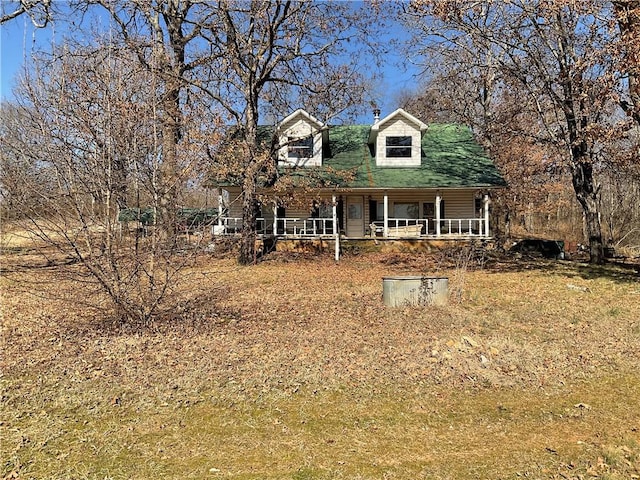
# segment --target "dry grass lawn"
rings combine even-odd
[[[2,255],[2,370],[0,478],[31,479],[483,479],[640,479],[640,284],[637,270],[612,266],[593,268],[577,263],[490,258],[483,267],[455,268],[455,259],[444,255],[350,254],[337,264],[328,256],[273,255],[257,266],[238,268],[232,259],[203,257],[186,273],[189,286],[183,291],[182,306],[176,316],[146,326],[117,324],[107,312],[85,306],[102,302],[86,288],[70,281],[64,270],[78,267],[43,263],[35,250],[13,246]],[[383,275],[424,274],[449,275],[456,300],[446,307],[383,307],[381,296]]]

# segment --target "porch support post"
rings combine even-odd
[[[332,214],[333,230],[335,237],[335,262],[339,261],[340,253],[340,243],[339,245],[340,238],[340,234],[338,226],[337,215],[337,201],[336,196],[334,193],[332,196]]]
[[[440,237],[441,235],[441,229],[440,214],[441,196],[439,190],[437,193],[436,191],[435,204],[435,220],[436,226],[435,224],[436,237]]]
[[[275,237],[277,234],[277,208],[277,201],[274,201],[273,212],[273,233]]]
[[[385,190],[383,200],[383,217],[384,221],[383,230],[383,235],[385,238],[388,237],[388,227],[389,211],[388,198],[388,194]]]
[[[219,227],[222,227],[223,223],[223,221],[222,217],[224,208],[223,205],[223,199],[222,188],[218,188],[218,222],[217,222]]]
[[[489,210],[490,200],[489,195],[488,193],[484,195],[484,203],[483,207],[484,217],[484,234],[485,238],[490,236],[489,221]]]

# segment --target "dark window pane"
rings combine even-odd
[[[386,138],[386,156],[389,157],[399,158],[400,157],[411,157],[412,136],[391,136]]]
[[[412,144],[412,137],[410,136],[389,136],[391,137],[386,137],[386,145],[389,146],[409,146],[409,148]]]
[[[411,147],[387,147],[387,157],[396,157],[394,158],[403,157],[411,157]]]
[[[313,148],[313,136],[302,138],[296,138],[298,139],[290,138],[288,140],[288,158],[309,158],[312,156]]]

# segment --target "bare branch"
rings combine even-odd
[[[37,28],[45,28],[52,19],[52,0],[20,0],[13,11],[5,13],[5,5],[10,5],[12,4],[3,2],[2,15],[0,18],[0,24],[3,24],[12,20],[24,14],[28,15],[33,25]]]

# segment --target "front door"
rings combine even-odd
[[[347,212],[346,233],[347,237],[364,237],[364,198],[361,196],[347,196]]]

